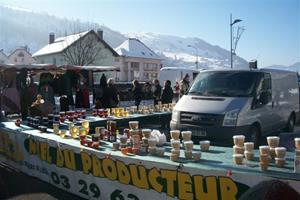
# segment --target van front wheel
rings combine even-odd
[[[252,125],[249,130],[247,137],[247,140],[254,143],[254,148],[258,148],[259,147],[260,131],[259,127],[255,125]]]

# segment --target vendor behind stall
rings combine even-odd
[[[104,108],[112,108],[117,107],[117,106],[119,102],[119,97],[117,89],[115,85],[114,86],[114,81],[111,77],[107,82],[107,87],[104,91],[102,98],[102,101],[101,101]]]

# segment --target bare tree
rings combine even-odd
[[[96,59],[99,58],[102,49],[98,42],[99,40],[97,33],[92,30],[87,33],[85,32],[77,34],[71,35],[66,37],[66,43],[67,47],[66,48],[63,52],[63,56],[67,64],[73,65],[84,66],[90,65],[94,63],[95,63]],[[75,42],[74,42],[70,44],[70,41],[74,41],[72,40],[76,39]],[[70,37],[69,38],[69,42],[67,38],[68,37]],[[77,37],[75,38],[70,38],[71,37]]]

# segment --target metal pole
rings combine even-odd
[[[230,14],[230,64],[231,68],[233,68],[232,53],[232,14]]]

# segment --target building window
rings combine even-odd
[[[21,51],[18,55],[18,57],[24,57],[23,51],[22,53]]]
[[[23,59],[22,57],[21,62],[24,63],[24,58]]]
[[[18,62],[17,57],[16,59],[15,57],[14,62]]]
[[[53,60],[53,64],[56,65],[56,58],[54,56]]]
[[[46,62],[43,60],[41,60],[41,64],[44,64]]]

